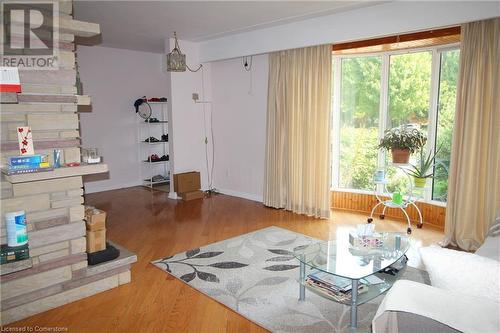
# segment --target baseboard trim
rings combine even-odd
[[[254,201],[262,203],[263,201],[263,197],[258,195],[231,190],[225,189],[219,189],[218,187],[217,191],[222,194],[237,197]],[[142,185],[142,182],[132,182],[127,184],[123,184],[112,186],[104,186],[100,188],[96,188],[89,190],[86,189],[85,192],[87,194],[102,192],[132,187],[138,186]],[[180,199],[174,191],[175,197],[171,197],[169,192],[169,198],[174,199]]]
[[[124,184],[120,184],[109,186],[95,186],[95,188],[88,190],[86,186],[87,185],[91,182],[85,184],[84,182],[85,194],[87,194],[102,192],[126,188],[138,186],[140,186],[144,184],[140,181],[135,181],[137,182],[132,182]]]
[[[241,192],[226,189],[222,189],[218,188],[217,191],[220,193],[231,196],[237,197],[254,201],[263,203],[263,197],[258,195]]]

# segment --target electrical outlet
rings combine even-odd
[[[199,100],[199,94],[197,93],[192,93],[192,98],[195,102]]]

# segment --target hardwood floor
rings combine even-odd
[[[343,212],[334,211],[330,220],[319,220],[284,211],[267,208],[260,203],[223,195],[216,195],[206,199],[187,202],[169,200],[163,191],[151,191],[141,186],[127,189],[97,193],[86,196],[86,204],[95,206],[108,212],[107,235],[109,239],[137,253],[139,261],[133,265],[131,283],[14,323],[8,326],[68,327],[69,332],[265,332],[267,331],[153,266],[149,262],[155,259],[273,225],[288,229],[321,239],[334,238],[340,228],[366,222],[366,216]],[[441,231],[424,226],[423,230],[414,228],[412,236],[417,242],[426,245],[439,241],[443,236]],[[377,223],[377,230],[405,232],[405,223],[388,220]]]

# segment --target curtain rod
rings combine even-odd
[[[413,41],[417,40],[441,37],[459,35],[461,30],[460,25],[455,27],[446,28],[440,29],[436,29],[424,31],[405,34],[396,35],[365,40],[342,43],[332,45],[332,51],[337,51],[349,49],[366,47],[379,45]]]

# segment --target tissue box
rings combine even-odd
[[[355,233],[349,233],[349,242],[351,246],[358,248],[380,248],[384,246],[384,244],[383,235],[379,234],[374,234],[370,236],[359,236]]]

